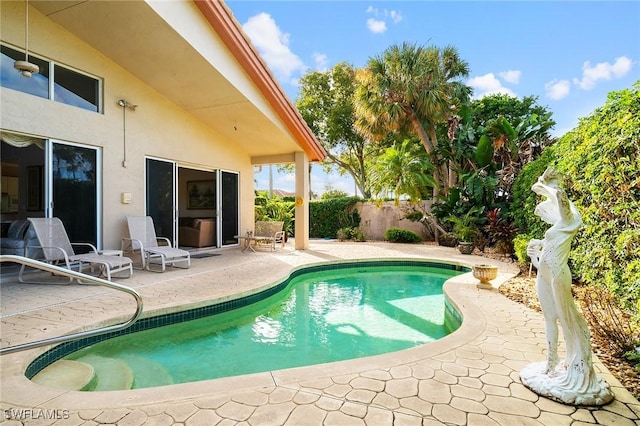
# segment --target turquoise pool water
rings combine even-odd
[[[133,378],[131,389],[188,382],[345,360],[401,350],[434,341],[454,331],[460,324],[458,318],[445,303],[442,286],[446,280],[462,272],[435,267],[387,266],[349,267],[298,274],[280,292],[250,305],[218,314],[119,336],[90,345],[64,358],[92,364],[100,382],[100,376],[125,374],[120,369],[130,370]]]

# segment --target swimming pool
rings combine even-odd
[[[124,377],[118,385],[127,388],[140,388],[188,382],[344,360],[400,350],[428,343],[449,334],[460,325],[460,317],[447,302],[442,292],[442,285],[447,279],[469,270],[462,267],[418,261],[361,261],[309,267],[295,271],[287,280],[262,293],[231,302],[234,306],[212,305],[219,308],[215,315],[205,315],[201,312],[184,312],[140,321],[135,332],[101,341],[87,342],[58,356],[92,365],[99,379],[101,375]],[[34,362],[27,371],[27,378],[36,375]],[[98,382],[88,390],[108,390]]]

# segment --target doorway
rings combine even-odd
[[[0,148],[2,183],[2,209],[0,214],[2,223],[6,224],[16,220],[32,217],[57,217],[62,220],[70,240],[74,242],[89,242],[100,248],[102,244],[101,225],[101,152],[99,148],[36,138],[2,131],[2,141]]]
[[[186,249],[215,248],[238,244],[237,236],[239,231],[239,173],[184,164],[179,164],[173,161],[151,158],[146,158],[146,214],[153,218],[157,235],[169,238],[173,245]]]

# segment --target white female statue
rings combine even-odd
[[[543,240],[530,240],[527,250],[533,264],[537,269],[537,291],[545,321],[548,350],[546,362],[532,363],[519,372],[523,384],[538,394],[566,404],[579,405],[601,405],[609,403],[613,398],[613,394],[609,386],[593,369],[589,330],[586,322],[578,311],[572,297],[571,286],[572,280],[571,273],[567,264],[572,240],[582,224],[581,215],[559,184],[560,176],[549,167],[532,187],[533,192],[547,198],[535,208],[535,214],[552,226],[546,232]],[[566,348],[566,359],[561,361],[558,355],[558,321],[562,330]]]

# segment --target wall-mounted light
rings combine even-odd
[[[123,99],[121,99],[116,102],[122,108],[123,112],[123,158],[122,167],[127,168],[126,151],[126,110],[129,109],[135,111],[138,106],[130,103]]]
[[[124,108],[128,108],[134,111],[135,111],[138,106],[130,103],[127,101],[123,99],[119,99],[121,100],[118,100],[118,105]]]
[[[25,0],[25,61],[14,61],[14,68],[18,70],[23,76],[28,78],[35,74],[39,73],[39,66],[35,64],[29,62],[28,47],[28,0]]]

